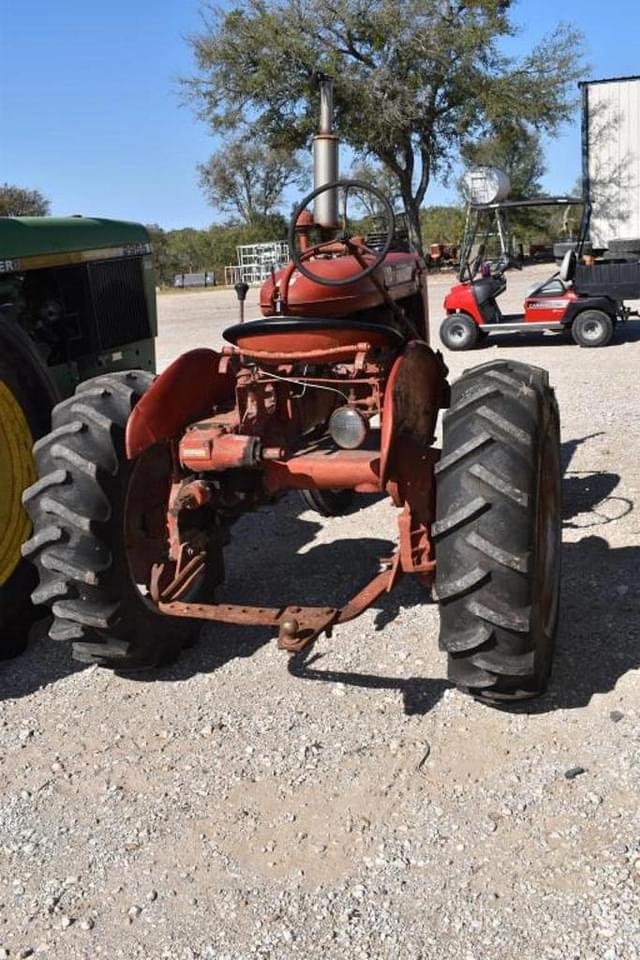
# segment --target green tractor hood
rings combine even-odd
[[[149,234],[141,224],[125,221],[79,217],[0,217],[0,273],[36,265],[33,261],[38,258],[38,266],[43,266],[42,259],[52,257],[57,260],[62,255],[77,254],[70,259],[92,259],[91,251],[100,251],[97,257],[138,255],[150,252]]]

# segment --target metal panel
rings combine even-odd
[[[640,76],[585,83],[583,91],[583,145],[586,160],[585,169],[588,179],[587,187],[592,206],[591,237],[595,247],[606,247],[609,240],[616,238],[640,238]]]
[[[150,324],[143,282],[142,258],[134,257],[126,259],[98,262],[88,264],[88,273],[95,319],[97,346],[99,350],[109,349],[128,343],[149,338],[151,334]]]

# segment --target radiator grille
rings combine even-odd
[[[147,303],[144,290],[142,257],[132,257],[125,259],[101,261],[88,264],[89,280],[93,304],[98,350],[106,350],[128,343],[149,338],[151,334]]]

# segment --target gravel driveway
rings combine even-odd
[[[507,337],[473,354],[446,354],[454,377],[467,366],[497,357],[530,361],[548,368],[561,405],[565,475],[562,620],[554,679],[546,698],[512,711],[491,710],[452,690],[436,643],[438,614],[425,591],[409,579],[375,608],[318,644],[305,664],[295,666],[261,629],[214,627],[171,670],[133,679],[72,663],[68,650],[35,632],[27,655],[0,668],[0,958],[194,960],[399,958],[409,960],[635,960],[640,957],[640,524],[638,517],[640,323],[635,321],[604,350],[581,350],[560,336]],[[305,602],[339,602],[367,578],[394,535],[394,510],[384,501],[363,497],[364,507],[340,520],[322,520],[293,495],[275,510],[246,517],[238,530],[224,595],[269,604],[294,593]],[[162,366],[190,346],[219,344],[223,327],[237,318],[233,295],[219,291],[160,296],[160,359]],[[537,267],[512,275],[503,308],[517,310],[524,288],[551,268]],[[441,275],[431,281],[435,344],[442,298],[452,278]],[[257,314],[254,291],[250,293],[249,316]]]

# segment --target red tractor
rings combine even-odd
[[[559,412],[545,370],[515,362],[492,362],[468,371],[449,389],[443,357],[429,346],[425,261],[416,251],[394,248],[394,215],[387,200],[370,187],[337,178],[337,142],[331,127],[331,87],[322,83],[322,130],[315,142],[316,189],[299,205],[290,226],[291,263],[264,284],[260,296],[263,318],[234,324],[224,332],[228,344],[219,352],[204,347],[184,354],[156,379],[142,372],[106,375],[88,381],[53,411],[53,431],[35,445],[39,479],[24,495],[35,528],[24,552],[36,562],[40,578],[33,600],[53,608],[52,639],[72,642],[76,659],[122,669],[159,665],[177,655],[193,620],[272,626],[282,649],[294,654],[308,649],[318,636],[359,615],[410,573],[434,593],[441,608],[440,645],[448,654],[449,678],[460,687],[487,701],[518,700],[543,692],[550,670],[558,614],[560,538]],[[345,606],[302,607],[295,602],[273,607],[251,606],[251,584],[244,605],[215,602],[212,592],[224,578],[224,551],[235,521],[248,511],[268,506],[291,490],[306,491],[307,501],[324,513],[338,512],[346,494],[386,493],[398,511],[398,547]],[[368,188],[386,215],[385,238],[375,249],[349,229],[348,198]],[[442,451],[433,447],[439,411],[446,408]],[[305,208],[315,200],[314,216]]]

